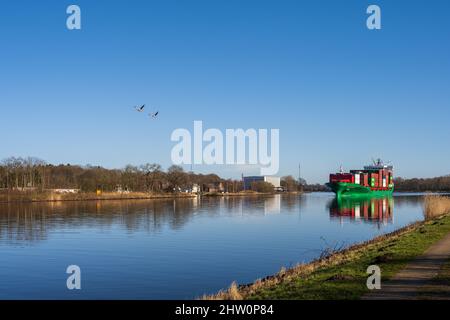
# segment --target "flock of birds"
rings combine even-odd
[[[145,104],[144,104],[140,106],[136,106],[134,107],[137,112],[144,112],[145,106]],[[155,112],[149,113],[149,115],[152,119],[156,119],[159,113],[159,111],[157,111]]]

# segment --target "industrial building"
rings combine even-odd
[[[257,182],[266,182],[271,183],[274,187],[275,190],[280,190],[281,188],[281,184],[280,177],[268,176],[246,176],[248,177],[243,177],[243,180],[244,190],[250,190],[251,188],[252,183]]]

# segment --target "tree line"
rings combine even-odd
[[[433,192],[450,192],[450,176],[441,176],[443,177],[428,178],[422,179],[424,178],[414,178],[410,179],[396,178],[394,182],[395,182],[395,191],[424,192],[428,191]]]
[[[66,164],[52,165],[40,159],[30,157],[26,158],[9,157],[0,162],[0,188],[18,190],[36,189],[41,191],[51,189],[78,189],[84,192],[94,192],[99,189],[103,191],[115,191],[119,189],[140,192],[161,192],[177,190],[190,187],[194,184],[203,185],[222,183],[229,185],[234,183],[235,189],[239,188],[234,181],[222,179],[214,174],[195,174],[191,172],[185,172],[181,166],[171,166],[165,172],[159,164],[148,163],[138,166],[128,165],[122,169],[109,169],[98,166],[87,165],[85,166]]]
[[[140,192],[170,192],[190,189],[195,184],[203,190],[208,189],[211,185],[218,186],[225,192],[239,192],[243,190],[243,184],[241,180],[224,179],[215,174],[200,174],[184,171],[182,167],[174,165],[164,171],[160,164],[150,163],[138,166],[129,165],[121,169],[109,169],[98,166],[87,165],[85,166],[66,164],[53,165],[34,157],[23,158],[19,157],[11,157],[0,161],[0,189],[19,190],[35,189],[41,191],[51,189],[79,189],[84,192],[94,192],[98,189],[105,191],[115,191],[119,189]],[[428,191],[435,192],[450,192],[450,176],[422,179],[415,178],[411,179],[395,178],[395,191],[424,192]],[[322,185],[308,185],[304,179],[298,180],[289,175],[281,178],[281,185],[285,191],[325,191],[326,187]],[[256,183],[251,186],[252,191],[269,192],[271,186],[266,183]]]
[[[230,179],[224,179],[215,174],[200,174],[184,171],[182,167],[174,165],[164,171],[160,164],[150,163],[138,166],[129,165],[121,169],[109,169],[98,166],[87,165],[85,166],[66,164],[53,165],[34,157],[23,158],[19,157],[11,157],[0,161],[0,189],[15,190],[35,190],[42,191],[52,189],[78,189],[83,192],[94,192],[99,189],[106,192],[118,191],[116,190],[139,192],[160,192],[189,191],[193,185],[198,185],[201,191],[206,190],[213,186],[220,187],[219,191],[230,192],[239,192],[243,190],[243,185],[242,181]],[[281,179],[286,191],[298,191],[301,185],[291,175]],[[257,183],[251,186],[253,191],[268,192],[271,188],[266,184]]]

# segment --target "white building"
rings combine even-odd
[[[62,189],[51,189],[52,192],[60,194],[72,194],[79,193],[80,189],[64,189],[60,188]]]

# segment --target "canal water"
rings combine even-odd
[[[352,202],[337,202],[331,193],[312,193],[303,195],[286,195],[166,200],[100,201],[14,204],[0,204],[0,299],[191,299],[229,286],[232,282],[247,283],[279,271],[282,266],[287,267],[316,258],[326,249],[343,247],[393,231],[412,222],[423,219],[422,198],[420,194],[395,195],[391,198]],[[70,264],[81,268],[81,290],[68,290],[66,284],[69,275],[65,271]]]

